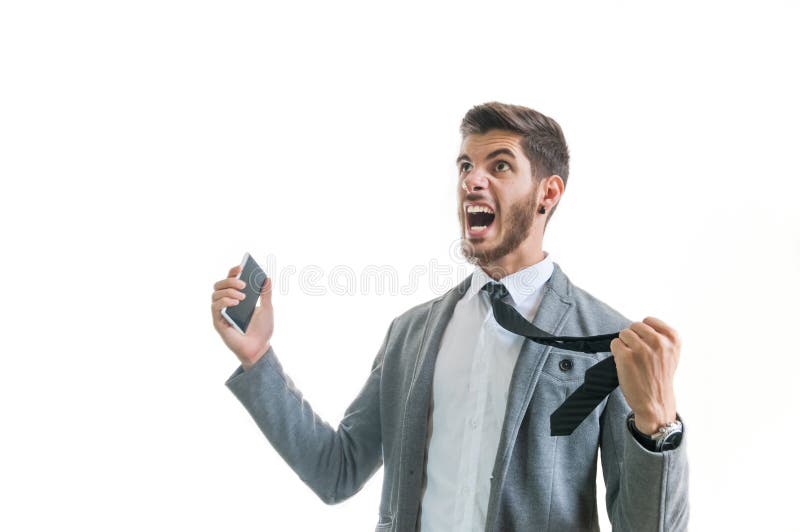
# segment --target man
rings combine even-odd
[[[461,122],[462,144],[458,159],[458,209],[464,253],[477,267],[469,277],[442,296],[412,308],[393,320],[375,359],[368,380],[335,430],[317,416],[282,369],[270,340],[274,326],[269,279],[245,337],[220,317],[220,310],[243,298],[237,265],[213,287],[212,308],[214,327],[242,363],[226,382],[282,457],[325,503],[333,504],[354,495],[383,463],[385,468],[377,531],[569,531],[598,530],[595,484],[598,448],[602,454],[608,513],[615,531],[685,531],[688,519],[688,470],[684,430],[676,411],[673,377],[679,358],[680,340],[675,330],[654,317],[635,323],[573,284],[542,247],[543,233],[567,185],[569,152],[561,129],[555,121],[529,108],[492,102],[472,108]],[[550,416],[583,381],[585,370],[613,355],[620,385],[568,436],[550,436]],[[611,343],[611,353],[577,353],[538,343],[498,326],[489,293],[482,287],[497,280],[508,289],[504,301],[542,330],[558,336],[586,336],[621,331]]]

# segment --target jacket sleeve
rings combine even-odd
[[[609,396],[601,420],[601,459],[606,488],[606,503],[613,530],[620,532],[679,532],[687,530],[689,514],[688,487],[688,463],[686,445],[686,427],[684,422],[682,441],[675,449],[662,452],[650,452],[638,443],[627,427],[626,419],[631,410],[618,387]]]
[[[369,377],[358,395],[347,409],[336,430],[317,415],[290,378],[285,374],[272,346],[247,372],[240,366],[224,383],[244,406],[273,447],[304,482],[327,504],[338,503],[357,493],[383,463],[379,392],[384,353],[388,342],[390,327],[373,363]]]

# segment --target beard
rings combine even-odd
[[[461,225],[462,237],[460,247],[462,253],[468,262],[479,266],[486,267],[518,248],[529,235],[537,203],[534,194],[530,194],[530,196],[511,205],[502,219],[502,240],[494,247],[483,250],[477,250],[473,244],[464,236],[465,224],[463,209],[459,209],[459,218]]]

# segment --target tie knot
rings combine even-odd
[[[482,288],[482,290],[485,290],[489,295],[491,302],[502,300],[505,296],[509,295],[508,291],[505,286],[501,283],[490,281],[485,284]]]

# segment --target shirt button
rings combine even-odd
[[[474,429],[476,429],[478,425],[478,424],[477,420],[473,418],[470,422],[470,426]]]
[[[566,372],[573,368],[573,364],[572,360],[568,359],[562,359],[559,363],[559,367],[561,371]]]

